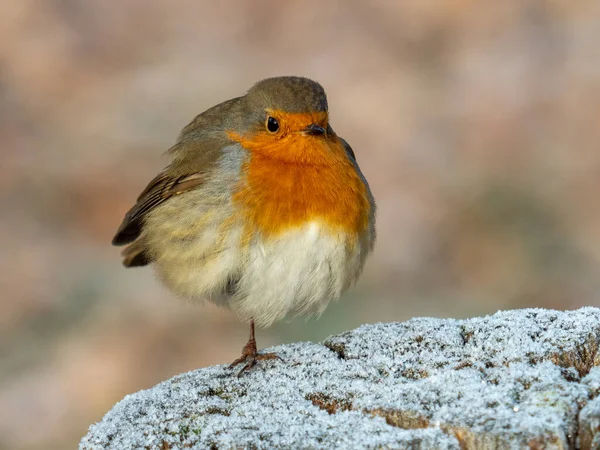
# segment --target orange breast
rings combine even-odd
[[[265,236],[275,236],[310,221],[319,221],[337,231],[343,231],[356,236],[367,228],[371,208],[366,187],[346,153],[340,140],[335,136],[327,138],[295,134],[275,141],[269,136],[254,136],[251,140],[230,134],[232,138],[241,143],[252,155],[245,165],[246,183],[234,196],[234,200],[242,205],[249,227],[255,231],[259,231]]]

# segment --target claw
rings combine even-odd
[[[257,351],[254,329],[254,321],[251,321],[251,326],[250,337],[247,343],[242,350],[242,355],[229,365],[229,370],[240,364],[245,363],[245,364],[239,372],[237,376],[239,377],[246,371],[254,367],[259,360],[270,360],[277,359],[282,361],[281,357],[274,353],[269,353],[259,354]]]
[[[276,359],[282,361],[283,361],[281,357],[274,353],[270,353],[260,354],[257,353],[253,355],[243,355],[239,358],[234,361],[228,368],[232,368],[246,361],[246,363],[239,372],[237,376],[240,377],[243,373],[251,368],[256,365],[257,361],[264,360],[272,360]]]

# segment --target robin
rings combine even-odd
[[[239,375],[261,360],[279,358],[273,353],[257,354],[254,325],[268,326],[288,315],[320,314],[331,300],[337,299],[360,275],[367,255],[373,248],[375,237],[375,204],[367,182],[360,170],[351,146],[335,133],[329,122],[327,98],[323,87],[315,81],[300,77],[275,77],[258,82],[244,95],[218,104],[199,115],[183,129],[175,145],[167,150],[171,163],[150,182],[127,213],[113,240],[113,245],[127,245],[122,254],[125,268],[153,264],[161,281],[176,294],[193,300],[206,299],[230,308],[244,321],[250,323],[250,337],[241,354],[229,367],[244,363]]]

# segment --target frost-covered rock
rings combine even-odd
[[[99,423],[92,426],[81,442],[80,449],[289,448],[420,448],[425,449],[600,448],[600,396],[600,356],[597,351],[600,338],[600,309],[584,308],[576,311],[564,312],[535,309],[500,312],[492,316],[462,320],[422,318],[406,322],[367,325],[328,339],[322,344],[302,343],[272,348],[284,361],[261,361],[258,367],[238,378],[225,366],[209,367],[177,376],[150,389],[125,397]]]

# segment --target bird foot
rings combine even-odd
[[[250,342],[244,347],[241,356],[231,363],[229,367],[231,369],[240,364],[245,363],[245,364],[239,372],[237,376],[239,377],[246,371],[250,369],[256,365],[257,361],[264,360],[272,360],[276,359],[281,360],[283,359],[274,353],[266,353],[260,354],[257,352],[255,344],[249,346]]]
[[[259,354],[257,351],[257,347],[255,337],[255,333],[254,320],[251,320],[250,325],[250,336],[248,341],[242,350],[242,354],[240,358],[236,359],[229,367],[230,369],[244,362],[245,364],[237,375],[239,377],[246,371],[254,367],[259,360],[271,360],[276,359],[283,360],[276,353],[269,353]]]

